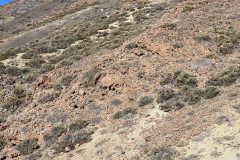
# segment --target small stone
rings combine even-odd
[[[85,95],[86,93],[82,90],[80,90],[79,93],[81,96]]]
[[[168,134],[164,137],[167,138],[171,138],[173,136],[170,134]]]
[[[20,155],[20,151],[19,151],[14,148],[11,148],[8,150],[7,157],[14,158],[19,156]]]
[[[69,152],[70,150],[69,146],[68,148],[67,146],[65,149],[66,152]]]

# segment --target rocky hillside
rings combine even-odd
[[[236,0],[231,1],[219,0],[205,0],[201,1],[189,0],[106,0],[98,1],[70,0],[66,1],[44,0],[29,4],[27,0],[20,0],[1,6],[0,11],[1,17],[0,71],[0,159],[33,160],[41,159],[46,160],[50,159],[63,160],[67,159],[78,160],[211,160],[240,160],[239,146],[240,142],[239,130],[240,124],[240,24],[240,3]]]

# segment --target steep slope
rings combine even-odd
[[[44,38],[27,44],[16,49],[4,50],[0,53],[3,64],[0,64],[1,82],[1,111],[0,128],[2,135],[0,139],[1,158],[26,159],[114,159],[147,159],[151,160],[192,159],[239,159],[239,94],[240,62],[239,55],[240,33],[239,22],[240,16],[239,3],[235,1],[214,0],[208,1],[132,1],[119,1],[103,2],[97,6],[72,13],[48,24],[63,22],[72,24],[56,31]],[[75,16],[82,18],[74,22]],[[26,36],[31,32],[25,31]]]

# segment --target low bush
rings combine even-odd
[[[39,148],[41,147],[38,145],[38,139],[36,138],[34,139],[26,139],[21,141],[16,147],[17,150],[21,152],[19,153],[22,155],[28,155],[32,153]]]
[[[209,79],[206,83],[207,85],[216,86],[228,86],[234,83],[240,76],[240,66],[232,65],[234,66],[225,67],[227,68],[223,69],[224,70],[218,73],[212,78]]]
[[[42,74],[48,72],[55,69],[55,65],[51,64],[46,64],[48,63],[42,65],[40,71],[38,72]]]
[[[9,110],[10,108],[14,106],[18,106],[22,104],[23,100],[23,99],[26,95],[26,93],[25,89],[21,88],[22,87],[18,87],[14,89],[11,95],[5,102],[6,103],[3,103],[2,107]]]
[[[143,97],[140,97],[137,99],[137,103],[139,107],[146,106],[144,105],[151,104],[153,102],[154,98],[151,96],[142,96]]]
[[[50,102],[54,100],[59,97],[59,93],[47,93],[49,94],[45,95],[38,100],[39,103],[45,103]]]
[[[161,147],[157,148],[153,148],[155,149],[151,150],[148,156],[151,157],[148,159],[164,160],[174,160],[176,155],[177,155],[177,151],[173,149],[169,148]]]
[[[136,42],[132,42],[128,44],[127,44],[125,48],[129,49],[133,49],[138,47],[138,44]]]
[[[210,99],[216,97],[220,92],[218,88],[213,86],[209,86],[206,88],[205,89],[203,92],[203,97],[206,99]]]
[[[80,132],[73,134],[68,134],[63,136],[63,138],[54,145],[53,148],[57,153],[64,152],[68,152],[65,149],[67,148],[71,150],[75,149],[75,146],[76,144],[81,145],[85,143],[90,142],[92,140],[91,136],[93,133],[94,132],[89,132],[82,130]]]
[[[30,67],[33,68],[37,68],[35,69],[41,68],[42,64],[46,63],[45,62],[45,60],[43,58],[39,57],[32,59],[28,62],[25,63],[25,65]]]
[[[16,87],[13,91],[12,95],[13,93],[13,96],[16,96],[18,98],[24,98],[26,95],[26,90],[20,87]]]
[[[65,76],[61,79],[61,83],[63,86],[67,86],[67,87],[71,85],[69,84],[73,81],[71,80],[74,80],[76,76],[75,76],[67,75],[69,76]]]
[[[26,83],[31,83],[37,79],[38,75],[37,73],[30,73],[24,76],[23,77],[23,82]]]
[[[88,121],[84,120],[79,119],[81,120],[77,120],[73,122],[69,125],[69,131],[71,132],[75,132],[80,130],[86,127],[89,123]]]
[[[5,73],[10,76],[19,76],[24,74],[30,72],[30,69],[28,68],[20,68],[13,66],[7,66],[5,70]]]
[[[194,87],[197,86],[198,81],[195,76],[192,75],[182,70],[176,70],[174,73],[174,84],[177,86],[181,86],[186,85]]]
[[[126,108],[120,111],[117,111],[115,114],[114,112],[113,119],[118,119],[123,117],[130,113],[132,114],[136,114],[137,112],[137,108],[133,107],[129,107],[131,108]]]
[[[182,10],[182,13],[187,12],[194,10],[194,7],[189,6],[185,6]]]
[[[1,61],[0,64],[0,75],[3,74],[7,73],[6,72],[6,67]]]
[[[157,101],[158,103],[166,101],[172,98],[173,96],[174,98],[175,93],[174,95],[174,90],[169,88],[164,88],[160,89],[158,93],[158,97]]]
[[[58,137],[62,136],[63,134],[67,132],[67,128],[63,125],[61,124],[59,124],[57,125],[53,127],[52,127],[50,132],[44,134],[43,139],[45,141],[47,146],[49,146],[53,145],[56,140],[57,142]]]
[[[200,34],[195,37],[193,38],[196,40],[200,42],[201,41],[210,41],[211,39],[209,35],[204,34]]]
[[[5,139],[1,134],[0,137],[0,151],[3,150],[7,143],[7,141]]]

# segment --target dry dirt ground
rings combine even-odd
[[[10,159],[48,159],[63,160],[67,159],[78,160],[172,160],[224,160],[228,159],[235,160],[240,159],[240,153],[239,149],[240,141],[239,133],[240,125],[240,81],[239,77],[235,82],[227,86],[216,86],[221,91],[217,96],[210,99],[201,99],[194,104],[183,102],[185,107],[167,112],[163,110],[164,105],[158,102],[158,93],[161,88],[171,88],[177,90],[174,84],[163,85],[159,84],[167,73],[173,73],[176,69],[181,69],[197,77],[199,89],[206,87],[206,81],[227,66],[240,64],[240,47],[236,45],[232,54],[223,55],[218,50],[218,44],[214,39],[222,34],[221,31],[213,28],[220,28],[225,31],[230,29],[240,32],[240,5],[238,1],[210,0],[202,1],[187,0],[178,3],[166,12],[162,18],[155,21],[144,32],[139,34],[134,38],[126,41],[121,47],[111,50],[101,50],[83,58],[69,66],[53,70],[43,75],[31,84],[23,84],[23,87],[28,88],[28,93],[25,99],[27,105],[8,115],[6,122],[0,126],[1,132],[9,142],[0,156]],[[62,123],[67,126],[77,119],[87,119],[90,123],[85,129],[93,132],[90,141],[81,145],[75,144],[74,149],[65,148],[62,152],[58,153],[53,148],[45,146],[43,135],[48,132],[55,124]],[[41,147],[27,157],[22,155],[14,148],[22,140],[35,137],[39,139],[38,143]],[[61,92],[56,92],[52,86],[68,75],[75,76],[68,87],[62,87]],[[118,119],[113,119],[114,113],[130,107],[137,108],[136,114],[130,113]],[[140,107],[138,103],[138,98],[146,95],[153,97],[153,102]],[[2,94],[8,95],[7,90],[12,86],[2,74]],[[49,26],[71,21],[68,15],[62,19],[37,29],[43,31]],[[84,87],[87,75],[92,73],[95,68],[99,68],[92,78],[93,86]],[[203,34],[209,35],[210,40],[199,41],[196,37]],[[136,42],[138,47],[130,49],[125,47],[131,42]],[[5,42],[0,45],[5,46],[16,43],[17,38],[9,43]],[[79,16],[90,9],[73,14]],[[214,58],[208,58],[209,54],[214,54]],[[17,78],[11,78],[18,83]],[[2,109],[2,114],[8,111]],[[26,35],[33,31],[27,31]],[[64,139],[64,135],[58,139]],[[163,1],[152,1],[158,3]],[[41,158],[37,157],[40,153]]]

